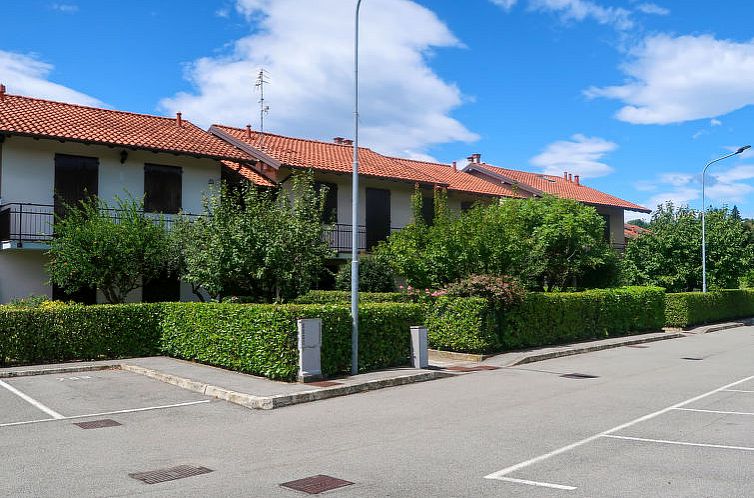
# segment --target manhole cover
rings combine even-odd
[[[305,478],[280,484],[280,486],[310,494],[318,494],[354,484],[354,483],[340,479],[325,475],[318,475]]]
[[[680,359],[686,360],[699,361],[703,360],[703,358],[699,357],[684,357]]]
[[[111,419],[103,419],[101,420],[97,420],[89,421],[74,423],[74,424],[83,429],[91,429],[121,426],[122,424],[118,422]]]
[[[205,474],[213,472],[213,470],[203,467],[196,467],[188,465],[181,465],[175,467],[155,470],[151,471],[135,473],[128,473],[129,477],[142,481],[147,484],[155,484]]]
[[[306,384],[309,385],[317,387],[330,387],[344,384],[340,382],[330,381],[320,381],[316,382],[310,382]]]
[[[586,374],[576,373],[571,373],[567,374],[564,374],[560,376],[564,378],[575,379],[591,379],[598,378],[598,376]]]

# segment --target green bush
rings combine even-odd
[[[351,327],[350,308],[347,303],[323,305],[258,305],[181,303],[166,305],[162,346],[165,354],[280,380],[292,380],[296,377],[298,361],[296,319],[301,318],[321,318],[323,323],[322,354],[322,371],[326,375],[349,372],[351,364]],[[420,306],[412,304],[384,303],[373,303],[360,306],[359,366],[362,371],[407,364],[410,352],[409,326],[423,324],[423,313]]]
[[[138,304],[86,306],[57,304],[59,305],[44,305],[38,308],[15,308],[8,306],[0,306],[0,365],[57,362],[75,360],[87,360],[154,355],[159,354],[160,323],[162,315],[162,307],[158,304]]]
[[[522,304],[510,310],[503,319],[501,343],[505,349],[524,348],[625,335],[631,333],[660,330],[664,324],[665,297],[663,288],[651,287],[626,287],[622,288],[590,290],[576,293],[529,293]]]
[[[754,289],[730,290],[711,291],[706,293],[696,292],[666,294],[666,306],[665,317],[667,326],[676,327],[687,327],[693,325],[738,318],[754,316]]]
[[[295,304],[333,304],[350,302],[350,291],[331,291],[313,290],[294,300]],[[410,296],[404,293],[396,292],[359,292],[359,299],[360,303],[377,302],[410,302]]]
[[[396,290],[395,278],[393,270],[387,258],[376,255],[369,255],[361,258],[359,262],[359,290],[365,292],[392,292]],[[342,265],[335,277],[335,288],[339,290],[350,290],[351,286],[351,260]]]
[[[429,348],[447,351],[470,353],[488,353],[500,350],[500,336],[498,330],[498,314],[486,299],[478,297],[450,297],[442,296],[426,306],[426,324],[428,331]]]

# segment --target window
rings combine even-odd
[[[322,222],[328,224],[337,223],[337,201],[338,187],[335,183],[315,182],[315,189],[318,194],[323,187],[327,189],[322,215]]]
[[[464,201],[462,202],[461,203],[461,210],[462,212],[466,212],[470,210],[474,206],[474,202],[472,201]]]
[[[144,190],[145,194],[144,207],[145,211],[150,212],[158,212],[172,214],[178,213],[182,206],[182,168],[178,167],[146,164],[144,170]]]
[[[176,302],[180,301],[180,280],[175,276],[167,274],[163,274],[157,278],[144,283],[142,290],[142,302]]]
[[[434,204],[434,197],[423,197],[422,204],[422,217],[426,225],[430,226],[433,225],[435,215]]]

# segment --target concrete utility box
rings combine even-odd
[[[413,368],[428,368],[428,346],[427,331],[426,327],[420,326],[413,326],[410,328],[411,334],[411,342],[412,364]]]
[[[321,365],[321,339],[322,321],[318,318],[313,319],[301,319],[297,320],[298,332],[298,342],[299,362],[298,381],[303,382],[314,381],[322,378]]]

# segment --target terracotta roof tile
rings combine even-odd
[[[0,133],[109,145],[222,159],[231,159],[243,161],[250,159],[244,152],[204,131],[184,119],[180,128],[174,118],[170,118],[90,107],[14,95],[5,94],[0,101]]]
[[[236,172],[254,184],[260,186],[269,187],[273,187],[277,184],[249,166],[231,161],[223,160],[222,163],[224,167]]]
[[[498,167],[485,163],[473,163],[468,165],[481,171],[503,176],[521,184],[523,188],[530,186],[537,190],[554,196],[576,200],[588,204],[616,207],[628,210],[648,213],[652,211],[644,207],[586,186],[582,184],[578,185],[561,177],[528,172]]]
[[[252,132],[249,138],[247,130],[214,124],[211,129],[219,131],[260,151],[284,165],[296,168],[310,168],[314,170],[337,173],[352,174],[353,146],[306,139],[288,137],[267,133]],[[444,186],[442,181],[414,168],[366,148],[359,147],[359,173],[367,176],[428,184],[439,184]]]
[[[637,225],[625,223],[624,226],[624,234],[625,238],[630,239],[634,239],[644,234],[650,233],[652,232],[648,229]]]

